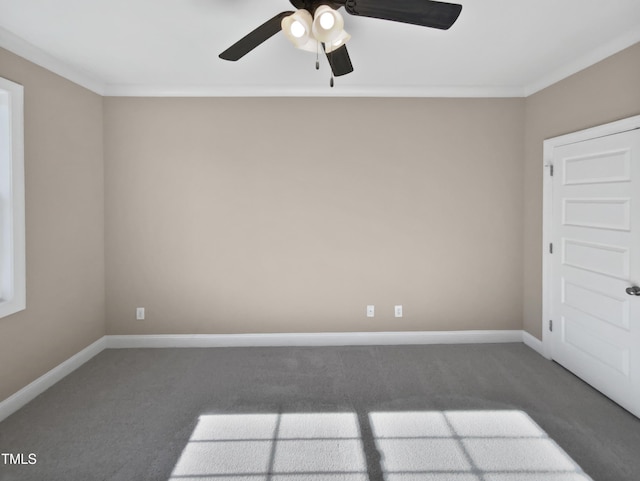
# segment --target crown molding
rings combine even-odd
[[[277,86],[271,87],[255,85],[242,86],[236,85],[219,86],[205,85],[148,85],[107,84],[91,75],[35,46],[0,26],[0,47],[5,49],[102,96],[123,97],[360,97],[415,98],[515,98],[527,97],[601,61],[635,44],[640,42],[640,31],[629,31],[588,53],[543,76],[536,81],[524,86],[358,86],[336,84],[335,88],[320,86],[309,87],[291,86]]]
[[[601,45],[587,54],[565,64],[561,67],[545,75],[536,81],[524,87],[523,91],[523,95],[527,97],[587,68],[639,42],[640,42],[640,30],[632,30],[625,33],[607,43]]]
[[[321,86],[308,87],[292,86],[216,86],[204,85],[182,86],[152,85],[106,85],[104,96],[123,97],[378,97],[401,98],[497,98],[524,97],[524,90],[520,87],[454,86],[347,86],[338,85],[333,88]]]
[[[35,64],[48,70],[68,80],[100,95],[105,95],[105,85],[100,81],[65,62],[62,61],[28,42],[4,28],[0,27],[0,47],[28,60]]]

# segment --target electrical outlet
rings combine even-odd
[[[396,318],[403,317],[403,309],[402,305],[396,305],[394,308],[394,313]]]
[[[145,308],[143,307],[139,307],[137,308],[136,309],[136,320],[144,320],[145,318]]]
[[[366,311],[367,317],[374,317],[375,315],[375,306],[373,305],[368,305]]]

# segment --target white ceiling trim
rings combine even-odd
[[[629,31],[583,56],[576,59],[564,65],[560,68],[544,76],[537,81],[524,87],[523,92],[524,96],[527,97],[593,65],[639,42],[640,42],[640,30],[635,31]]]
[[[0,47],[9,51],[32,62],[37,65],[100,95],[105,95],[105,87],[104,83],[70,65],[47,53],[41,49],[31,44],[4,28],[0,27]]]
[[[619,37],[599,47],[590,53],[571,62],[531,84],[524,86],[493,87],[489,86],[419,86],[359,87],[355,86],[317,87],[291,86],[287,87],[239,86],[216,87],[207,85],[193,86],[133,85],[106,84],[87,73],[51,55],[0,26],[0,47],[1,47],[102,96],[143,97],[390,97],[413,98],[496,98],[527,97],[605,59],[635,44],[640,42],[640,31],[627,32]]]
[[[239,86],[218,87],[210,86],[191,86],[187,87],[106,85],[105,96],[126,97],[385,97],[422,98],[426,97],[443,98],[463,98],[524,97],[524,91],[523,87],[486,87],[482,86],[454,87],[413,86],[407,87],[370,87],[342,86],[338,83],[334,88],[328,87],[309,87],[293,86],[285,87]]]

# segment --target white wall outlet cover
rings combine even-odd
[[[403,309],[402,305],[396,305],[394,309],[395,317],[403,317]]]
[[[374,317],[375,315],[375,306],[373,305],[368,305],[366,310],[367,316],[368,317]]]
[[[136,319],[139,320],[144,320],[145,318],[145,308],[141,307],[137,308],[136,309]]]

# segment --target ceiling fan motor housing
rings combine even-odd
[[[311,0],[290,0],[291,4],[295,7],[299,9],[304,9],[309,11],[313,15],[315,14],[315,10],[322,5],[326,5],[336,10],[345,5],[345,1],[341,1]]]

